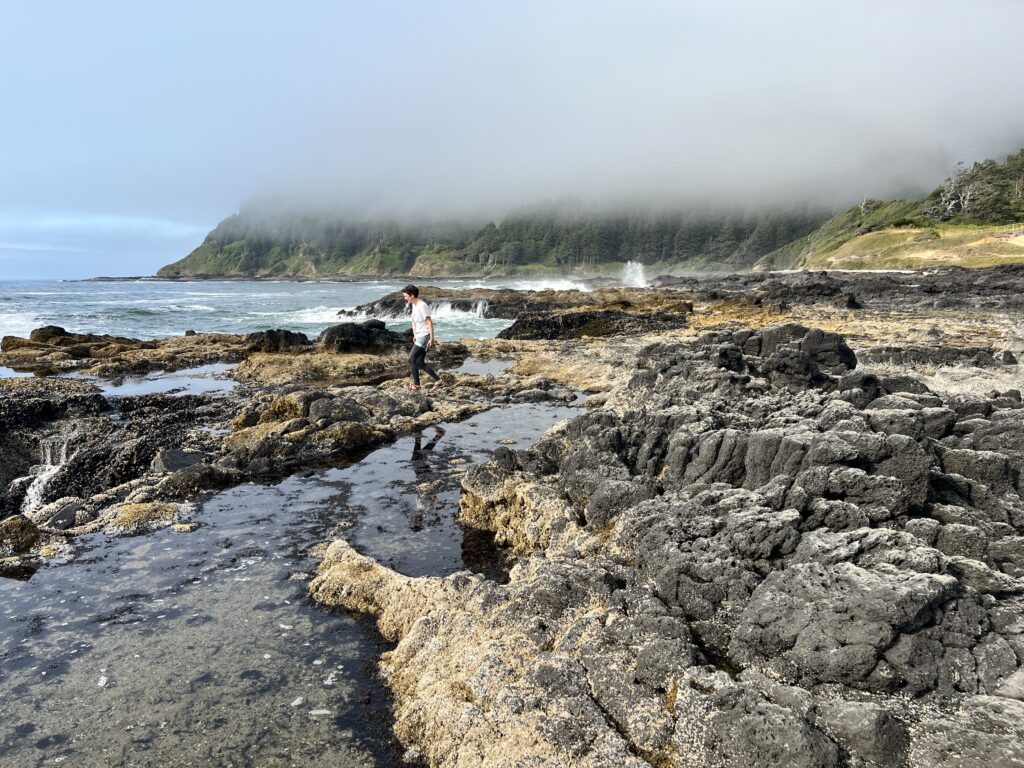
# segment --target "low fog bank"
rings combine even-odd
[[[249,200],[274,201],[279,209],[361,211],[363,217],[479,223],[546,201],[572,199],[596,208],[681,210],[693,206],[767,208],[814,205],[835,210],[865,198],[916,197],[939,185],[957,162],[1002,157],[1024,145],[1024,100],[1017,98],[1024,5],[1016,0],[865,2],[850,6],[799,0],[768,4],[745,0],[717,3],[653,0],[637,5],[598,0],[593,2],[482,4],[460,0],[432,5],[385,1],[368,6],[315,0],[288,7],[231,0],[205,5],[157,5],[111,0],[90,5],[8,4],[0,11],[0,67],[22,75],[0,82],[0,97],[12,118],[0,123],[0,145],[9,148],[0,177],[0,211],[118,216],[209,225]],[[139,239],[137,251],[148,254],[168,245]]]

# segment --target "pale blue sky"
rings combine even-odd
[[[805,0],[486,2],[204,2],[0,1],[0,278],[147,274],[195,248],[209,229],[248,199],[267,195],[294,205],[357,206],[386,213],[498,216],[511,206],[569,195],[585,199],[851,200],[930,187],[957,161],[1004,154],[1024,145],[1024,100],[1019,89],[1024,4],[1013,0],[865,2],[839,5]]]

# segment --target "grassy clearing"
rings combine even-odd
[[[819,269],[890,269],[947,266],[981,267],[1024,262],[1024,223],[1006,225],[935,224],[931,226],[889,227],[857,236],[833,248],[826,250],[812,250],[802,255],[797,266]]]

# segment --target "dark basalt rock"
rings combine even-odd
[[[796,391],[811,388],[833,389],[851,388],[861,380],[848,378],[836,380],[835,376],[844,374],[856,367],[857,357],[842,337],[835,334],[791,323],[766,327],[763,331],[713,332],[701,337],[698,344],[718,347],[712,354],[712,362],[719,367],[738,372],[746,370],[762,375],[774,385]],[[744,355],[751,359],[744,362],[740,361]]]
[[[959,267],[933,268],[921,271],[880,273],[828,271],[771,272],[719,275],[714,274],[656,278],[654,285],[659,288],[696,292],[708,301],[742,297],[762,306],[823,306],[856,309],[862,307],[904,310],[955,309],[995,309],[1012,313],[1024,311],[1024,264],[1011,264],[981,269],[967,269]]]
[[[305,334],[284,329],[276,329],[250,333],[243,338],[249,346],[249,352],[280,352],[296,350],[308,346],[312,343]]]
[[[113,419],[104,413],[85,417],[67,413],[46,428],[53,438],[67,441],[63,452],[66,459],[47,484],[42,501],[47,503],[66,497],[87,498],[141,477],[152,471],[177,471],[195,464],[204,457],[201,452],[167,448],[184,444],[191,431],[205,424],[226,420],[233,406],[225,400],[208,396],[151,394],[142,396],[119,398],[116,403],[117,412]],[[32,464],[39,463],[38,442],[33,442],[33,454],[26,458]]]
[[[387,330],[383,322],[376,320],[369,320],[361,323],[344,323],[325,329],[318,338],[318,344],[328,350],[341,353],[346,352],[388,352],[408,347],[412,337]]]
[[[685,314],[661,312],[647,314],[637,314],[615,310],[589,310],[554,314],[546,312],[527,313],[519,315],[513,324],[499,333],[497,338],[508,339],[574,339],[586,337],[599,337],[631,333],[641,333],[685,327]]]
[[[160,450],[152,461],[151,466],[154,471],[161,473],[169,473],[184,469],[203,462],[206,457],[201,453],[184,451],[176,449]]]
[[[86,351],[89,344],[108,344],[117,343],[131,345],[146,345],[146,342],[140,342],[136,339],[107,335],[68,332],[64,328],[57,326],[43,326],[30,332],[29,341],[36,344],[73,348],[77,347]],[[148,345],[151,349],[156,347],[156,342],[149,342]],[[5,339],[13,339],[16,337],[5,337]],[[3,351],[7,351],[7,347],[3,347]]]
[[[109,410],[109,404],[98,388],[85,382],[68,380],[39,378],[21,378],[17,379],[0,379],[0,432],[25,427],[37,427],[43,423],[69,417],[81,417],[99,414]]]
[[[27,486],[12,487],[12,481],[27,476],[32,465],[39,463],[39,434],[48,423],[59,420],[88,418],[104,413],[109,409],[109,404],[96,387],[82,382],[36,378],[0,379],[0,519],[18,511]]]
[[[0,556],[23,554],[27,552],[39,542],[41,537],[38,528],[23,515],[14,515],[0,521]]]
[[[186,499],[195,496],[203,491],[219,489],[238,484],[242,479],[240,473],[232,470],[207,464],[194,464],[174,472],[157,486],[164,497]]]
[[[937,713],[922,732],[912,727],[920,715],[894,704],[894,692],[968,710],[1013,691],[1024,654],[1024,503],[1019,491],[1024,463],[1024,414],[1012,396],[989,399],[942,398],[917,379],[852,370],[858,361],[840,336],[790,325],[768,330],[709,333],[692,344],[654,344],[640,356],[637,373],[609,410],[590,411],[527,451],[507,451],[464,477],[464,493],[494,500],[499,488],[533,483],[567,502],[567,517],[546,522],[552,537],[574,525],[607,538],[602,553],[623,569],[603,565],[624,581],[608,602],[624,601],[631,589],[650,588],[667,615],[683,618],[700,656],[677,680],[676,712],[700,712],[701,731],[714,746],[708,764],[905,765],[912,755],[927,755],[913,764],[932,766],[943,747],[999,764],[1021,737],[1010,721],[974,726]],[[782,755],[757,751],[767,732],[785,733],[792,752]],[[536,533],[503,530],[499,534],[515,541],[538,541]],[[975,422],[962,439],[950,431],[963,419]],[[499,518],[511,508],[490,500]],[[741,700],[743,717],[728,715]]]
[[[568,290],[546,290],[536,291],[505,289],[476,289],[462,290],[421,287],[421,295],[431,306],[443,305],[455,310],[478,313],[487,318],[515,319],[525,314],[584,310],[597,311],[604,309],[627,310],[651,300],[657,294],[643,289],[616,287],[600,287],[592,291]],[[408,317],[410,310],[399,291],[373,302],[339,312],[339,317],[360,317],[371,316],[389,318]],[[677,296],[670,300],[684,314],[692,311],[692,305]],[[602,283],[597,279],[588,281],[593,284]]]
[[[1010,365],[1016,365],[1016,358],[1009,352],[997,352],[991,348],[978,346],[956,347],[941,345],[927,346],[915,345],[903,346],[879,346],[862,349],[858,354],[862,363],[867,365],[888,364],[903,366],[968,366],[982,368],[998,368]]]

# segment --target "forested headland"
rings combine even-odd
[[[190,255],[159,270],[161,278],[237,277],[285,277],[306,278],[371,275],[404,275],[427,277],[560,273],[599,274],[617,271],[628,261],[643,263],[653,271],[732,270],[813,267],[877,268],[960,263],[971,267],[1024,259],[1024,244],[1015,225],[1024,221],[1024,153],[1023,149],[1000,162],[992,160],[957,166],[943,184],[921,199],[886,201],[866,198],[841,213],[811,205],[774,209],[690,207],[679,210],[596,210],[577,205],[548,205],[519,210],[496,222],[412,221],[329,212],[282,212],[251,204],[220,223]]]

